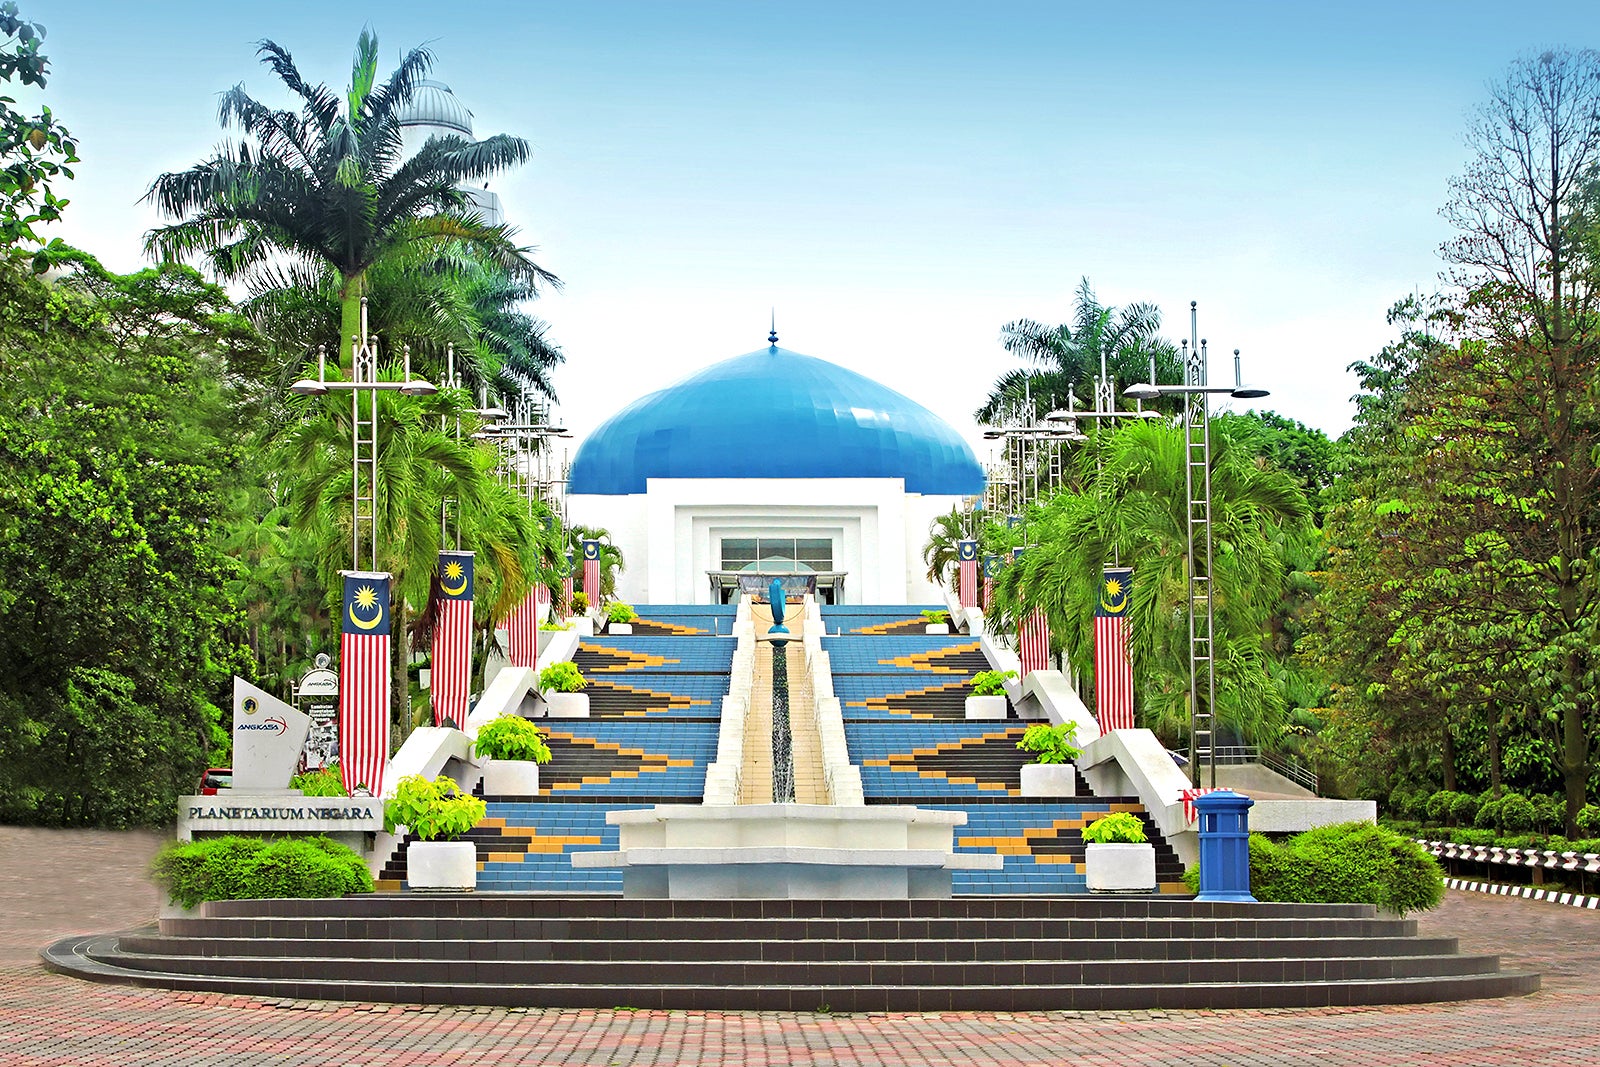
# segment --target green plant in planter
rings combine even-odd
[[[1056,764],[1071,762],[1080,755],[1080,750],[1071,743],[1075,738],[1076,725],[1071,722],[1053,726],[1038,724],[1029,726],[1016,747],[1021,750],[1035,753],[1035,763]]]
[[[570,611],[574,615],[582,615],[587,612],[589,605],[589,601],[586,593],[580,591],[574,593],[571,599]]]
[[[486,814],[486,803],[481,799],[462,792],[457,784],[447,776],[441,775],[431,780],[419,775],[408,775],[399,780],[394,797],[385,803],[385,828],[392,833],[397,825],[405,825],[420,841],[450,841],[459,838],[479,822]]]
[[[348,795],[343,785],[340,770],[337,764],[331,764],[326,767],[291,777],[290,788],[299,789],[303,795],[310,797],[343,797]]]
[[[629,604],[619,601],[611,601],[607,607],[607,617],[609,622],[616,623],[629,623],[637,617],[635,611]]]
[[[480,728],[477,733],[474,746],[475,755],[492,759],[529,761],[542,764],[550,761],[551,753],[539,728],[533,723],[516,714],[504,714]]]
[[[587,683],[576,665],[569,661],[562,661],[550,665],[540,672],[538,679],[540,692],[554,692],[567,693],[579,691],[586,687]]]
[[[951,620],[948,612],[941,609],[927,609],[920,612],[927,622],[931,624],[949,624]]]
[[[1002,695],[1004,691],[1004,682],[1008,679],[1016,677],[1016,671],[1005,671],[988,670],[975,673],[971,680],[973,696],[983,696]]]
[[[1138,817],[1128,812],[1116,812],[1103,817],[1091,823],[1082,830],[1082,837],[1085,842],[1098,844],[1119,843],[1141,844],[1147,842],[1144,824]]]

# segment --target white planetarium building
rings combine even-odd
[[[601,425],[582,443],[571,464],[566,500],[570,522],[605,528],[627,559],[616,593],[624,601],[661,604],[719,602],[729,600],[743,575],[809,574],[823,603],[937,603],[943,595],[927,581],[921,555],[933,518],[983,492],[984,475],[969,446],[946,422],[905,396],[844,367],[778,347],[775,333],[767,347],[711,365],[666,388],[636,400]]]

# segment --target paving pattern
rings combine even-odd
[[[1509,968],[1543,971],[1544,990],[1528,998],[1433,1006],[1360,1008],[1026,1014],[963,1013],[851,1015],[440,1008],[278,1001],[101,986],[50,974],[37,963],[38,948],[63,935],[132,927],[154,915],[157,896],[143,879],[144,866],[159,843],[155,835],[0,829],[0,1067],[268,1067],[406,1067],[444,1063],[558,1065],[941,1065],[1194,1065],[1198,1067],[1272,1067],[1289,1064],[1457,1067],[1600,1064],[1600,914],[1542,902],[1451,892],[1443,908],[1421,919],[1421,935],[1459,937],[1466,952],[1499,952]]]

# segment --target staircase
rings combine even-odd
[[[1020,769],[1033,758],[1015,747],[1026,727],[1014,715],[1003,721],[965,720],[964,706],[972,675],[990,667],[977,642],[961,635],[911,634],[911,624],[923,624],[921,615],[896,617],[892,608],[851,607],[839,618],[839,609],[824,609],[824,625],[831,635],[822,641],[833,669],[833,688],[841,700],[851,759],[861,766],[866,803],[899,804],[967,811],[969,824],[956,832],[957,852],[998,852],[1005,863],[1000,871],[958,871],[952,876],[955,893],[1000,895],[1086,893],[1082,828],[1104,815],[1123,810],[1140,816],[1157,854],[1157,886],[1160,893],[1188,895],[1178,857],[1135,797],[1097,797],[1081,778],[1078,796],[1054,801],[1020,797]]]
[[[631,900],[614,897],[499,894],[379,896],[325,900],[228,901],[204,905],[202,917],[162,920],[159,930],[65,939],[46,951],[46,966],[84,977],[180,990],[209,990],[257,997],[540,1007],[793,1011],[1019,1011],[1310,1006],[1409,1003],[1520,995],[1538,990],[1538,976],[1498,972],[1496,957],[1457,955],[1454,939],[1418,939],[1414,921],[1377,918],[1366,905],[1203,904],[1158,898],[982,897],[913,901]]]

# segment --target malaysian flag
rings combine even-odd
[[[998,573],[1000,565],[1000,557],[992,555],[983,556],[982,565],[983,580],[982,587],[982,608],[986,613],[993,604],[993,590],[994,580]]]
[[[506,621],[508,644],[507,658],[512,667],[535,667],[537,659],[538,608],[536,588],[530,587],[524,597],[510,613]]]
[[[431,694],[435,726],[442,726],[448,718],[458,728],[466,723],[471,673],[471,634],[473,618],[474,578],[474,557],[472,552],[441,551],[439,555],[438,578],[440,593],[437,604],[438,615],[433,628]]]
[[[373,796],[381,796],[388,754],[391,664],[390,574],[343,571],[340,653],[339,732],[341,778],[347,793],[363,790]]]
[[[962,540],[957,543],[957,556],[959,563],[958,596],[961,607],[976,607],[978,603],[977,595],[978,565],[978,543],[974,540]]]
[[[583,540],[582,545],[583,569],[583,588],[591,608],[598,607],[600,603],[601,589],[600,562],[601,552],[601,543],[597,540]]]
[[[1034,608],[1025,616],[1020,626],[1020,672],[1024,677],[1030,672],[1048,669],[1050,633],[1047,619],[1042,609]]]
[[[1194,801],[1200,797],[1215,791],[1220,787],[1212,788],[1192,788],[1183,790],[1181,794],[1185,821],[1187,823],[1195,822],[1198,814]]]
[[[1129,644],[1130,625],[1127,615],[1131,590],[1131,569],[1106,568],[1094,613],[1094,662],[1096,714],[1101,733],[1134,728],[1133,681]]]

